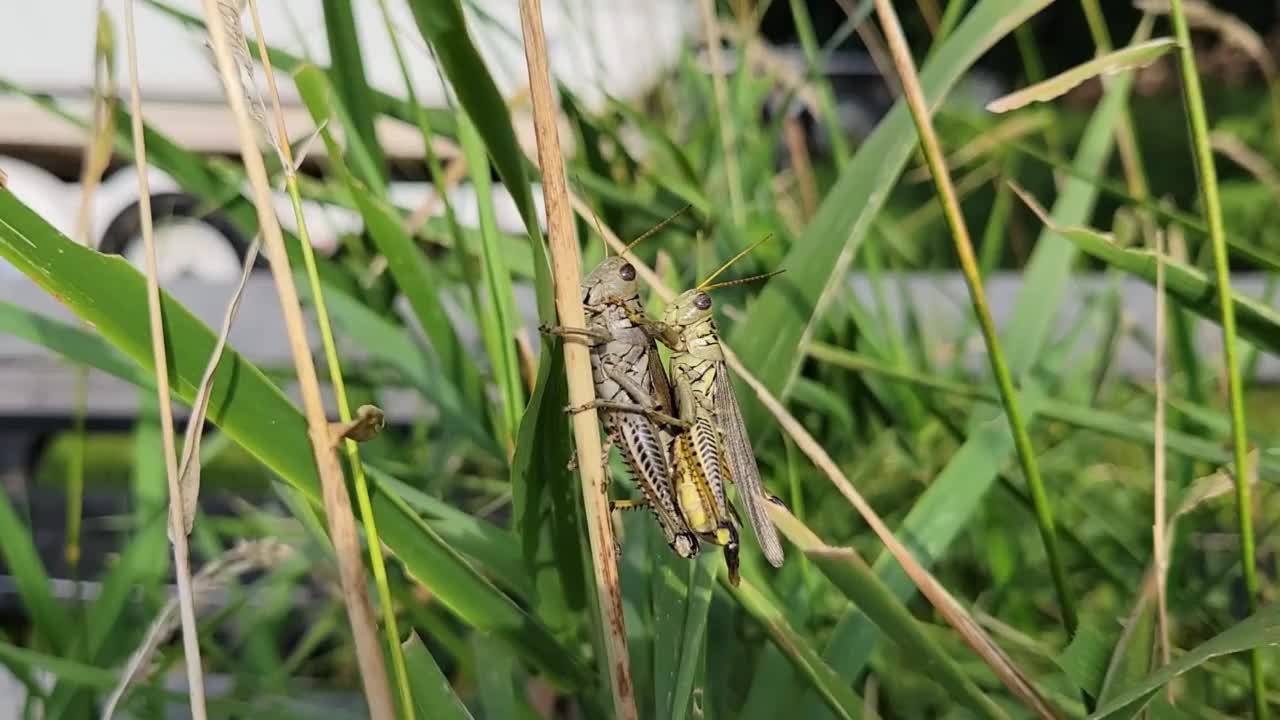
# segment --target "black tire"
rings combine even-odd
[[[250,242],[225,214],[217,210],[204,213],[201,199],[191,194],[179,192],[167,192],[150,195],[152,222],[158,224],[169,218],[194,219],[216,230],[234,250],[239,261],[243,263],[248,251]],[[141,233],[141,216],[140,201],[134,201],[114,217],[103,234],[98,249],[105,254],[124,254],[129,242]],[[255,264],[255,268],[266,267],[261,254]]]

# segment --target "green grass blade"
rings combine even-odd
[[[0,554],[3,558],[8,574],[13,576],[18,595],[33,624],[39,644],[46,645],[58,654],[67,654],[71,649],[74,639],[70,612],[53,596],[48,574],[36,550],[31,529],[22,520],[5,492],[0,492]]]
[[[679,648],[678,660],[659,667],[655,671],[661,675],[665,669],[671,681],[671,695],[665,698],[663,693],[657,694],[657,707],[667,709],[660,714],[673,720],[683,720],[689,713],[691,696],[695,680],[702,668],[699,662],[701,648],[705,645],[708,611],[713,593],[716,565],[721,560],[710,553],[704,554],[694,564],[675,559],[670,552],[663,555],[672,562],[690,566],[690,583],[688,594],[682,597],[685,614],[679,633],[675,633]],[[655,629],[656,634],[670,634],[675,626],[658,623]],[[658,646],[670,646],[659,642]]]
[[[515,138],[508,109],[471,38],[460,2],[456,0],[408,0],[422,37],[429,43],[460,104],[475,124],[488,149],[491,158],[513,199],[531,235],[539,236],[536,210],[526,176],[524,155]]]
[[[331,62],[330,77],[345,113],[344,124],[351,132],[348,136],[349,161],[360,179],[380,197],[385,196],[385,159],[375,131],[374,112],[370,88],[366,78],[363,59],[351,0],[323,0],[322,6]]]
[[[1166,666],[1149,675],[1142,681],[1120,693],[1113,701],[1106,703],[1090,716],[1088,720],[1121,720],[1135,717],[1141,712],[1164,685],[1217,657],[1243,652],[1280,643],[1280,606],[1269,605],[1217,635],[1208,641],[1185,653]]]
[[[367,474],[384,487],[400,496],[409,507],[425,516],[424,520],[451,546],[472,559],[476,565],[500,583],[524,595],[530,594],[532,586],[511,534],[505,530],[454,507],[443,501],[414,488],[375,467],[366,465]]]
[[[404,657],[412,679],[412,690],[418,717],[426,718],[440,718],[444,720],[473,720],[472,716],[455,692],[433,657],[418,635],[414,633],[403,645]]]
[[[1154,285],[1157,259],[1153,251],[1120,247],[1112,235],[1089,228],[1055,223],[1025,190],[1016,191],[1049,228],[1088,254]],[[1194,266],[1164,258],[1166,292],[1188,310],[1208,320],[1221,322],[1222,295],[1218,281]],[[1268,351],[1280,353],[1280,312],[1248,296],[1228,289],[1240,336]]]
[[[495,460],[503,460],[502,450],[490,432],[469,412],[457,388],[442,373],[433,356],[413,340],[408,329],[377,313],[347,293],[332,287],[325,287],[324,291],[332,321],[353,344],[365,350],[372,359],[394,370],[403,382],[415,389],[441,412],[441,430],[462,435]],[[305,302],[311,297],[309,287],[299,269],[299,295]]]
[[[452,112],[433,108],[416,108],[403,99],[370,87],[369,92],[372,107],[379,112],[410,124],[414,123],[417,112],[425,112],[434,131],[446,137],[453,137],[456,131]],[[147,5],[187,28],[207,33],[206,26],[202,18],[160,0],[141,0]],[[291,74],[298,68],[311,62],[287,51],[268,45],[268,58],[264,60],[281,72]],[[257,60],[264,61],[258,53],[256,37],[246,32],[250,53]],[[322,69],[332,80],[337,71],[331,67]]]
[[[507,447],[513,448],[521,411],[525,404],[524,389],[515,342],[517,316],[511,279],[500,245],[488,163],[483,142],[465,112],[459,112],[459,137],[476,195],[480,223],[481,255],[484,272],[483,289],[488,306],[474,308],[481,326],[502,401],[502,431]]]
[[[772,392],[782,395],[796,376],[802,356],[794,351],[806,341],[825,298],[832,293],[834,287],[845,282],[845,272],[916,145],[916,136],[907,107],[899,101],[855,154],[807,227],[781,263],[789,272],[769,282],[751,307],[750,322],[732,332],[729,341],[743,361]],[[927,95],[933,103],[946,94],[969,66],[1013,28],[1048,4],[1048,0],[982,0],[973,8],[957,30],[931,56],[920,76]],[[742,410],[749,428],[766,428],[764,407],[752,395],[742,394]]]
[[[581,496],[572,475],[564,467],[570,456],[568,423],[562,409],[567,403],[567,389],[559,338],[543,335],[536,386],[522,416],[511,466],[515,522],[535,587],[534,601],[540,616],[562,629],[574,619],[569,612],[586,606],[588,576],[582,551],[585,536],[580,517]],[[420,34],[427,40],[466,114],[474,123],[492,161],[522,216],[534,250],[534,278],[540,322],[554,324],[557,318],[545,242],[525,171],[526,161],[517,142],[507,108],[470,37],[459,0],[409,0]]]
[[[440,300],[441,280],[405,231],[399,214],[386,202],[373,194],[351,174],[339,157],[340,149],[329,128],[321,127],[321,135],[328,149],[334,170],[346,185],[365,222],[368,231],[384,257],[399,289],[408,300],[445,374],[456,384],[475,416],[487,417],[487,407],[479,372],[452,324]],[[318,127],[335,115],[345,116],[324,75],[315,66],[302,66],[294,75],[295,85]]]
[[[55,230],[8,192],[0,189],[0,256],[55,295],[82,320],[92,323],[106,339],[145,369],[151,367],[146,317],[130,310],[144,303],[144,277],[122,258],[105,256],[78,245]],[[468,624],[499,637],[534,665],[543,668],[552,682],[574,687],[589,681],[578,655],[558,642],[548,630],[474,570],[395,495],[375,485],[372,504],[383,539],[412,575],[426,585],[449,610]],[[284,393],[233,348],[228,348],[215,374],[208,418],[233,440],[300,491],[313,505],[320,505],[320,488],[303,415]],[[193,398],[216,338],[207,326],[165,292],[161,299],[170,343],[174,394],[188,404]]]
[[[862,717],[862,700],[849,688],[849,682],[826,664],[807,638],[794,629],[787,620],[783,611],[770,598],[747,579],[742,578],[738,587],[734,587],[728,583],[726,574],[720,574],[721,586],[729,590],[742,606],[761,626],[769,635],[774,645],[792,664],[799,676],[804,677],[824,701],[835,716],[844,720],[856,720]]]
[[[891,638],[920,664],[917,668],[947,689],[951,698],[966,705],[981,717],[1004,718],[1008,716],[968,678],[953,659],[921,628],[919,623],[854,550],[829,547],[794,517],[780,514],[780,527],[826,577],[887,636]]]

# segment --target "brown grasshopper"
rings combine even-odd
[[[631,319],[671,349],[669,379],[674,388],[675,405],[682,430],[673,437],[669,450],[678,506],[687,527],[708,541],[723,546],[731,583],[738,584],[738,529],[729,517],[737,517],[725,494],[726,480],[734,482],[765,557],[772,566],[781,567],[784,558],[781,543],[763,502],[782,504],[781,499],[766,493],[732,384],[712,312],[712,300],[706,291],[768,277],[782,271],[712,285],[708,283],[736,260],[754,248],[759,242],[740,253],[692,290],[680,294],[667,307],[661,321],[656,322],[635,314]]]
[[[587,328],[542,326],[542,332],[584,338],[590,345],[596,400],[582,406],[565,408],[576,413],[591,407],[598,408],[609,439],[602,462],[606,462],[611,445],[616,445],[644,495],[644,500],[610,500],[611,509],[650,508],[671,549],[682,558],[696,558],[700,551],[697,537],[684,525],[675,503],[669,458],[670,428],[680,428],[684,423],[675,417],[670,388],[653,338],[632,320],[643,313],[635,268],[620,255],[606,258],[582,280],[581,289]],[[634,240],[629,247],[652,234],[674,218],[678,213]]]

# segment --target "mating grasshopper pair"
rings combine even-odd
[[[596,400],[586,405],[567,408],[572,413],[596,407],[609,437],[604,462],[611,445],[616,445],[642,491],[644,500],[611,502],[612,509],[650,508],[672,550],[683,559],[697,557],[700,539],[723,547],[731,583],[737,585],[740,519],[726,496],[726,483],[732,480],[765,556],[772,566],[780,567],[783,561],[782,545],[762,503],[782,501],[766,493],[725,362],[707,290],[757,279],[753,278],[710,285],[712,279],[752,248],[748,248],[690,291],[681,294],[668,305],[660,322],[643,315],[635,268],[621,256],[608,257],[583,280],[581,288],[587,328],[543,327],[544,332],[584,338],[590,345]],[[655,339],[671,349],[670,373],[664,372]],[[634,241],[632,245],[656,231],[657,227]]]

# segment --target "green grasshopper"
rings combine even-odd
[[[636,269],[621,256],[607,257],[582,280],[581,291],[587,327],[542,326],[542,332],[583,337],[591,346],[591,362],[597,399],[585,405],[565,409],[576,413],[591,407],[598,408],[609,439],[601,462],[606,462],[611,445],[617,446],[645,499],[610,501],[611,508],[621,510],[648,507],[653,513],[669,546],[679,557],[693,559],[700,553],[698,540],[681,519],[674,496],[669,458],[670,430],[684,424],[672,414],[674,406],[669,385],[653,338],[632,320],[642,313]],[[675,218],[676,214],[631,242],[628,249]]]
[[[782,501],[766,492],[732,384],[712,310],[712,300],[706,291],[769,277],[782,271],[711,285],[711,281],[739,258],[752,250],[757,243],[737,255],[693,289],[680,294],[667,306],[662,320],[656,322],[635,314],[631,319],[671,349],[669,379],[674,388],[675,405],[680,422],[669,449],[678,506],[687,527],[707,541],[723,546],[731,582],[738,584],[738,532],[729,515],[738,518],[725,496],[726,481],[734,482],[766,559],[773,567],[781,567],[784,557],[781,542],[763,504],[767,501],[782,505]]]

